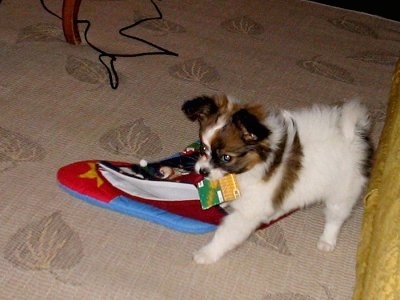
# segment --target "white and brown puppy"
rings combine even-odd
[[[215,262],[227,252],[243,242],[263,223],[267,223],[290,211],[321,201],[325,202],[325,227],[317,245],[321,251],[334,251],[338,234],[343,223],[349,216],[367,181],[372,153],[372,149],[369,137],[370,127],[370,119],[366,107],[356,100],[332,107],[319,105],[297,111],[280,111],[266,114],[260,105],[242,104],[224,95],[217,95],[212,97],[203,96],[185,102],[181,109],[190,120],[199,122],[203,152],[195,166],[196,171],[211,179],[216,179],[228,173],[236,173],[242,196],[230,203],[232,212],[226,216],[209,244],[194,253],[194,259],[197,263],[206,264]]]

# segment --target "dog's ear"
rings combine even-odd
[[[218,107],[213,98],[206,96],[201,96],[185,102],[182,106],[182,110],[189,120],[194,121],[198,120],[200,122],[214,114],[218,113]]]
[[[267,138],[272,132],[264,125],[260,121],[257,116],[252,113],[247,109],[241,109],[232,115],[232,120],[233,124],[241,131],[241,137],[243,141],[250,144],[258,142]]]

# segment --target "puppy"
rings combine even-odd
[[[325,202],[325,226],[317,244],[318,249],[325,251],[334,251],[338,234],[344,221],[348,218],[354,205],[361,195],[368,179],[372,153],[372,146],[369,138],[370,128],[370,118],[366,107],[356,100],[334,106],[315,105],[311,108],[294,111],[265,112],[260,105],[243,104],[224,95],[202,96],[185,102],[181,108],[190,121],[198,121],[200,129],[199,134],[202,145],[202,152],[195,166],[195,171],[210,179],[217,179],[228,173],[236,174],[241,193],[240,197],[229,204],[231,213],[227,215],[217,229],[213,238],[209,243],[194,254],[194,261],[200,264],[214,263],[226,253],[241,244],[263,223],[267,223],[295,209],[304,207],[320,201]]]

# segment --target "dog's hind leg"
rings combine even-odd
[[[335,248],[338,235],[343,224],[350,215],[353,207],[356,202],[359,198],[363,188],[363,184],[360,182],[354,185],[350,185],[346,192],[337,192],[329,197],[325,203],[325,225],[324,230],[318,242],[317,246],[319,250],[326,251],[333,251]]]
[[[332,205],[328,204],[325,209],[325,225],[323,233],[319,239],[317,246],[319,250],[326,251],[332,251],[335,249],[337,237],[344,222],[350,214],[352,208],[344,207],[341,205],[332,204]]]

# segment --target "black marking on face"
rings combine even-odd
[[[259,121],[257,117],[252,114],[246,109],[241,109],[234,114],[233,113],[232,120],[233,124],[241,131],[243,141],[247,143],[256,143],[267,138],[271,132],[268,128]]]
[[[264,156],[259,152],[262,152],[259,145],[249,144],[244,143],[240,137],[230,134],[229,137],[225,136],[221,131],[213,140],[211,144],[212,151],[211,152],[210,164],[215,168],[219,168],[229,173],[239,174],[249,170],[256,164],[262,161]]]
[[[201,96],[185,102],[182,106],[182,110],[189,120],[194,121],[198,120],[201,121],[217,113],[218,111],[218,107],[215,102],[213,98],[206,96]]]

